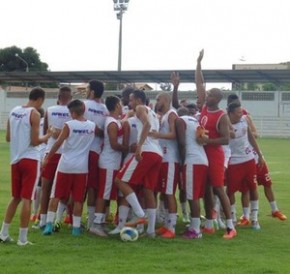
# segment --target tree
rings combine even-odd
[[[19,71],[26,71],[28,64],[28,66],[29,71],[47,71],[48,69],[48,65],[40,60],[40,56],[39,55],[35,49],[31,47],[28,47],[23,50],[22,49],[15,46],[11,46],[13,47],[9,47],[1,49],[0,50],[0,71],[4,72]],[[23,61],[24,59],[27,63],[27,64]],[[16,56],[18,55],[19,57]],[[22,58],[23,60],[20,59]]]

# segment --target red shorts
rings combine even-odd
[[[257,179],[258,185],[262,185],[268,187],[270,187],[272,184],[272,182],[268,167],[266,163],[261,167],[260,167],[256,164],[257,175]]]
[[[12,192],[12,197],[17,198],[22,198],[30,200],[33,200],[34,198],[36,187],[39,179],[39,175],[40,165],[39,161],[31,159],[21,159],[20,161],[16,163],[11,165]]]
[[[99,168],[99,176],[98,180],[99,180],[98,186],[97,197],[106,200],[116,200],[117,196],[117,189],[115,184],[114,183],[115,178],[118,173],[118,170],[114,170],[106,169]]]
[[[97,189],[97,185],[99,173],[98,163],[99,159],[99,154],[93,151],[90,151],[89,154],[89,159],[88,163],[89,163],[88,171],[88,175],[87,188],[92,188],[96,190]]]
[[[228,184],[227,187],[227,191],[229,194],[233,194],[238,191],[245,192],[249,190],[253,190],[257,189],[256,170],[256,166],[254,158],[253,160],[248,161],[243,163],[231,165],[228,166],[227,175],[227,180]]]
[[[207,181],[211,186],[215,187],[219,187],[224,186],[224,166],[225,158],[224,153],[222,149],[218,150],[214,150],[210,149],[211,150],[206,150],[206,154],[208,159],[209,164],[208,171],[208,177]]]
[[[185,182],[186,196],[187,200],[196,200],[200,198],[203,198],[205,193],[205,187],[208,174],[208,167],[204,165],[185,165],[182,170],[183,180]]]
[[[46,165],[42,170],[42,172],[41,177],[42,177],[52,182],[54,179],[56,171],[61,155],[62,154],[54,154],[48,161]]]
[[[142,152],[142,160],[138,161],[133,157],[125,164],[119,172],[116,177],[121,181],[136,185],[141,184],[146,188],[150,189],[154,191],[156,188],[159,177],[159,174],[162,162],[162,158],[159,154],[150,152]]]
[[[157,188],[157,190],[164,194],[171,195],[175,194],[177,185],[179,180],[179,164],[177,163],[171,163],[166,162],[162,163],[159,175],[159,180]]]
[[[74,201],[83,203],[86,191],[87,177],[87,173],[78,174],[74,174],[64,173],[58,171],[55,177],[52,188],[51,193],[51,198],[67,199],[72,195],[73,202]]]

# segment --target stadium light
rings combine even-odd
[[[16,57],[18,58],[25,63],[26,67],[26,72],[29,72],[29,65],[27,61],[20,56],[18,55],[20,54],[16,53],[15,56]]]
[[[118,56],[118,71],[121,71],[122,57],[122,24],[123,14],[128,8],[128,6],[129,0],[113,0],[114,4],[114,11],[118,12],[117,13],[117,19],[120,20],[119,35],[119,39]]]

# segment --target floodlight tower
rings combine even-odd
[[[29,72],[29,66],[28,62],[17,53],[15,53],[15,57],[19,59],[23,62],[25,63],[26,67],[26,72]],[[26,82],[26,91],[28,87],[28,82]]]
[[[113,0],[114,4],[114,11],[118,12],[117,13],[117,19],[120,20],[119,35],[119,39],[118,56],[118,71],[121,71],[122,57],[122,24],[123,14],[128,8],[129,0]]]

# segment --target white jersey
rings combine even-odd
[[[57,170],[64,173],[77,174],[84,173],[88,173],[88,160],[89,150],[90,146],[94,139],[95,135],[95,125],[93,122],[86,120],[87,121],[72,120],[65,123],[69,129],[69,134],[68,138],[64,142],[63,147],[63,151],[59,162]]]
[[[239,122],[235,124],[231,124],[234,130],[235,138],[231,139],[230,140],[229,144],[231,152],[231,156],[229,161],[229,165],[238,164],[246,162],[251,160],[254,159],[254,155],[253,155],[251,146],[248,139],[248,125],[247,120],[245,116],[243,116]]]
[[[180,118],[184,121],[186,126],[185,129],[185,145],[186,149],[185,156],[185,164],[188,165],[204,165],[208,166],[208,160],[203,146],[198,144],[196,141],[196,130],[199,125],[200,127],[200,125],[197,119],[191,116],[181,116]]]
[[[37,148],[40,154],[40,159],[42,160],[44,157],[46,149],[46,143],[43,143],[39,145],[38,144]],[[44,123],[44,119],[43,116],[40,120],[39,135],[41,138],[43,135]]]
[[[10,133],[10,139],[11,137],[10,146],[10,158],[11,164],[14,164],[25,158],[29,159],[40,160],[40,155],[38,150],[36,146],[31,146],[31,124],[30,119],[32,110],[36,110],[34,108],[30,107],[21,106],[17,106],[11,110],[9,117]]]
[[[224,152],[225,158],[224,167],[227,168],[228,168],[228,165],[231,154],[231,151],[229,145],[222,145],[222,146]]]
[[[178,149],[177,140],[175,139],[164,139],[160,138],[159,141],[161,147],[163,152],[163,162],[176,163],[180,162],[179,161],[179,153]],[[160,132],[161,133],[165,133],[165,134],[169,133],[170,129],[169,122],[169,116],[172,114],[177,116],[177,112],[173,109],[171,109],[163,115],[161,119]]]
[[[129,125],[130,129],[129,142],[129,146],[133,145],[131,144],[136,144],[137,142],[138,131],[137,130],[137,120],[136,116],[134,116],[129,118],[128,117],[127,121]],[[128,153],[124,160],[124,164],[125,163],[131,158],[134,153]]]
[[[162,158],[162,152],[158,139],[153,138],[149,136],[148,135],[144,142],[141,149],[142,152],[151,152],[159,154]],[[150,131],[156,131],[158,132],[160,127],[159,122],[159,120],[155,112],[148,107],[146,106],[147,111],[150,125],[151,125]],[[138,142],[140,139],[141,134],[143,127],[143,125],[141,121],[137,118],[137,124],[138,138]]]
[[[66,122],[72,119],[71,118],[69,110],[66,105],[55,105],[57,106],[52,106],[47,108],[47,113],[46,111],[48,127],[53,126],[54,128],[62,130],[64,126],[65,122]],[[50,137],[47,142],[46,151],[49,152],[51,148],[56,141],[56,139],[52,137]],[[62,147],[55,153],[60,154],[62,153]]]
[[[85,110],[84,117],[89,120],[95,123],[96,126],[104,131],[104,127],[106,116],[108,116],[108,111],[105,105],[101,103],[99,103],[94,100],[88,100],[84,101],[85,106]],[[95,138],[91,146],[90,150],[95,152],[100,155],[103,142],[103,138],[99,137],[100,136],[95,136]]]
[[[123,137],[123,133],[122,129],[121,122],[110,116],[108,117],[107,117],[105,121],[104,134],[104,146],[99,158],[99,167],[103,169],[119,170],[120,168],[122,157],[122,152],[120,151],[114,150],[111,146],[108,133],[108,128],[110,124],[114,123],[117,125],[118,129],[118,144],[122,144]]]

